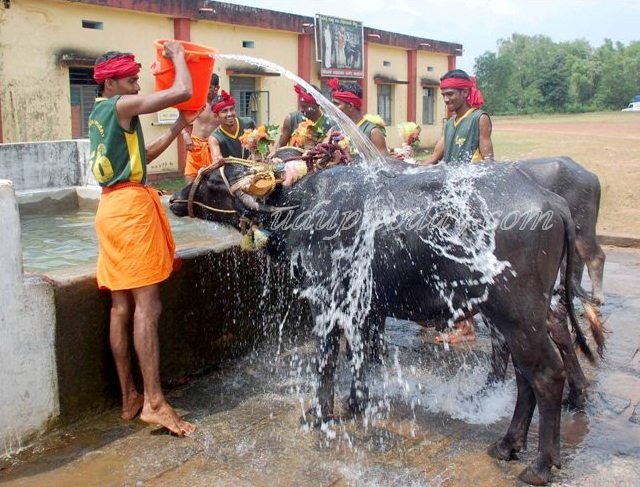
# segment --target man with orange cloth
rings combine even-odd
[[[211,156],[208,143],[208,139],[211,134],[219,125],[218,116],[212,112],[212,102],[219,90],[219,77],[215,72],[212,76],[207,95],[207,99],[205,107],[201,114],[194,121],[191,133],[185,128],[182,132],[183,139],[187,150],[185,169],[185,182],[190,183],[195,179],[199,171],[211,164]]]
[[[139,115],[156,112],[187,100],[192,96],[191,76],[186,65],[183,46],[176,42],[166,42],[163,55],[172,60],[175,67],[175,80],[170,88],[147,95],[139,95],[138,73],[141,68],[130,53],[108,52],[97,59],[94,68],[94,78],[98,85],[99,94],[89,118],[90,159],[91,169],[102,188],[102,195],[96,215],[96,229],[99,245],[97,272],[98,287],[111,291],[110,341],[122,392],[122,419],[131,420],[139,413],[142,421],[163,426],[178,436],[190,435],[195,429],[194,425],[181,419],[164,397],[160,383],[158,325],[161,308],[159,286],[172,272],[175,247],[170,226],[156,191],[146,185],[146,166],[165,150],[185,126],[192,122],[182,113],[167,133],[145,146]],[[134,347],[139,360],[144,386],[143,396],[137,391],[132,374],[130,329],[132,322]],[[190,113],[191,118],[199,114]]]

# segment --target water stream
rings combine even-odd
[[[306,81],[290,71],[275,63],[264,59],[249,56],[233,54],[215,54],[215,59],[239,61],[254,66],[265,69],[272,72],[277,73],[302,86],[307,92],[313,96],[325,113],[337,124],[341,131],[349,137],[351,143],[369,164],[378,166],[382,164],[384,160],[380,153],[372,143],[366,138],[365,138],[356,125],[329,100]]]
[[[407,206],[401,201],[397,202],[389,190],[384,190],[379,178],[384,177],[380,172],[386,168],[385,160],[369,140],[363,136],[356,125],[311,85],[281,66],[263,59],[232,54],[216,55],[217,59],[231,60],[245,63],[280,74],[305,88],[316,100],[327,115],[335,121],[361,155],[364,181],[354,182],[367,187],[367,199],[353,202],[359,207],[342,209],[356,213],[353,238],[338,238],[324,245],[330,254],[331,268],[319,270],[314,267],[317,263],[317,256],[310,255],[305,248],[296,249],[291,257],[292,266],[301,269],[308,278],[301,294],[314,308],[315,324],[314,331],[317,336],[325,337],[336,327],[341,328],[352,353],[351,370],[354,374],[364,366],[363,344],[359,326],[370,313],[374,280],[372,266],[376,253],[375,243],[377,235],[400,220],[406,220]],[[418,215],[431,211],[449,217],[451,224],[420,232],[423,245],[431,247],[436,254],[466,266],[482,284],[489,284],[508,267],[508,263],[499,261],[495,256],[495,222],[487,207],[476,195],[474,186],[477,178],[485,173],[482,168],[467,166],[451,167],[446,173],[445,187],[436,195],[426,195],[424,207],[409,209]],[[369,406],[365,414],[365,427],[371,420],[386,416],[391,408],[393,394],[398,390],[405,391],[407,401],[414,406],[425,398],[416,399],[411,392],[414,386],[396,358],[383,364],[382,382],[377,384],[378,399]],[[311,213],[322,213],[325,202],[354,192],[353,181],[335,181],[335,187],[328,190],[319,201],[313,202],[305,209]],[[454,318],[465,312],[454,304],[455,287],[474,283],[452,283],[441,280],[436,269],[429,278],[439,283],[439,292],[443,300],[447,303]],[[341,432],[326,426],[322,429],[328,437],[350,435],[341,428]],[[470,307],[486,299],[486,294],[466,303]],[[318,357],[321,367],[326,357]],[[473,373],[473,367],[469,366],[467,372]],[[431,404],[437,403],[437,394]],[[411,249],[405,249],[409,254],[411,260]]]

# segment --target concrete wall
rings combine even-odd
[[[421,145],[428,147],[433,147],[442,135],[444,127],[444,121],[446,117],[446,109],[439,88],[436,91],[436,101],[434,123],[433,125],[425,125],[423,119],[423,88],[420,83],[422,79],[434,80],[436,87],[439,83],[439,78],[448,71],[448,57],[445,55],[435,56],[429,53],[419,51],[417,55],[416,117],[416,122],[422,125],[421,138]]]
[[[2,216],[3,228],[0,234],[0,329],[0,447],[0,455],[18,451],[27,438],[43,430],[51,419],[58,415],[57,376],[54,349],[55,325],[54,290],[44,279],[36,277],[28,278],[23,277],[19,215],[13,187],[10,181],[0,180],[0,212]]]
[[[278,327],[290,306],[285,335],[287,341],[297,332],[309,331],[309,321],[307,308],[294,297],[287,269],[273,267],[262,255],[243,252],[236,247],[220,251],[184,248],[179,251],[184,261],[182,269],[161,286],[163,310],[160,322],[161,378],[165,384],[174,382],[183,377],[206,371],[232,357],[247,351],[258,341],[277,336]],[[54,286],[56,309],[55,343],[60,407],[60,421],[66,423],[119,404],[120,392],[108,341],[109,293],[97,290],[93,267],[84,271],[53,272],[48,275]]]
[[[210,46],[225,54],[236,54],[256,57],[276,62],[283,67],[296,74],[298,70],[298,33],[273,30],[260,29],[212,22],[193,22],[191,26],[191,38],[193,42]],[[293,87],[292,81],[282,76],[256,76],[256,91],[269,91],[270,111],[270,122],[280,126],[286,115],[290,112],[297,109],[297,100]],[[245,70],[257,68],[241,62],[230,60],[217,60],[215,65],[214,70],[220,77],[221,88],[229,92],[229,77],[226,69],[240,68]],[[254,41],[254,48],[243,48],[243,41]]]
[[[52,423],[69,423],[119,404],[120,392],[108,340],[110,293],[97,290],[94,264],[49,273],[45,276],[23,277],[19,213],[13,186],[10,181],[0,180],[0,209],[3,225],[0,239],[0,356],[0,457],[14,454]],[[288,316],[283,334],[284,346],[298,334],[308,332],[310,328],[309,312],[305,304],[296,299],[288,266],[276,266],[261,253],[245,253],[238,249],[239,236],[235,234],[207,242],[207,247],[181,247],[178,251],[184,262],[182,268],[162,285],[163,312],[160,320],[161,377],[165,386],[179,383],[182,378],[204,372],[232,357],[245,352],[259,341],[278,338],[278,327]],[[20,198],[27,205],[37,205],[37,197]],[[88,195],[76,195],[76,204]],[[80,188],[80,192],[88,192],[92,188]],[[60,189],[56,194],[70,191]]]
[[[407,50],[374,44],[370,43],[368,51],[368,78],[367,82],[368,96],[368,111],[377,114],[378,110],[377,101],[379,85],[373,79],[378,76],[405,82],[408,81]],[[391,84],[391,100],[392,106],[391,119],[391,125],[387,126],[387,147],[398,147],[403,143],[396,127],[399,123],[407,121],[407,84]],[[385,66],[386,61],[389,65]]]
[[[154,79],[149,69],[156,56],[154,40],[175,37],[173,15],[160,13],[182,8],[191,12],[192,2],[149,2],[148,7],[158,13],[109,7],[119,2],[97,1],[93,5],[65,0],[11,0],[11,8],[0,8],[0,99],[2,134],[4,143],[69,139],[72,133],[69,70],[62,55],[71,55],[77,58],[93,59],[107,50],[133,51],[142,66],[140,77],[141,93],[151,93],[154,88]],[[294,26],[296,22],[275,24],[280,30],[265,19],[263,28],[241,25],[244,19],[234,19],[229,23],[215,21],[215,16],[200,18],[189,19],[191,38],[194,42],[210,45],[225,53],[245,54],[270,59],[297,74],[298,70],[298,36],[301,31]],[[398,80],[407,81],[407,50],[417,48],[403,44],[380,44],[368,42],[368,112],[376,112],[376,88],[372,78],[381,71]],[[280,125],[285,115],[296,107],[296,99],[290,82],[282,77],[258,76],[256,86],[258,90],[268,91],[270,96],[270,122]],[[436,79],[448,70],[447,52],[418,51],[418,80],[425,75],[426,65],[433,66]],[[393,128],[389,128],[391,147],[400,144],[394,125],[406,119],[407,85],[395,85],[394,92],[396,112]],[[175,141],[148,169],[151,174],[177,171],[177,145]],[[157,115],[151,114],[140,117],[146,140],[150,141],[163,134],[167,127],[157,124]],[[442,126],[439,115],[435,126],[423,126],[423,144],[432,145],[440,134]],[[228,88],[227,69],[237,63],[219,61],[215,70],[222,76],[222,86]],[[319,65],[311,48],[311,81],[320,86]],[[82,20],[101,22],[103,29],[82,28]],[[421,121],[421,89],[417,86],[416,111]],[[381,69],[380,62],[392,56],[390,68]],[[241,47],[243,40],[254,41],[255,47],[251,49]],[[439,99],[439,111],[444,109]]]
[[[140,83],[142,93],[152,93],[155,80],[149,69],[155,58],[154,40],[174,37],[173,20],[167,17],[123,10],[82,5],[67,1],[13,0],[9,9],[0,8],[0,72],[3,139],[7,142],[58,140],[71,138],[71,116],[69,70],[59,62],[62,53],[67,52],[94,58],[109,50],[133,52],[141,64]],[[175,141],[172,148],[160,155],[149,168],[151,173],[177,170],[177,152]],[[141,116],[146,141],[153,140],[165,131],[167,127],[151,125],[158,118],[154,115]],[[103,22],[104,28],[100,30],[82,28],[82,19]]]
[[[88,163],[89,143],[85,138],[78,140],[64,140],[58,141],[0,144],[0,178],[12,180],[15,190],[20,191],[47,188],[55,188],[75,186],[90,184],[96,184],[94,176],[89,172]]]

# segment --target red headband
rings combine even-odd
[[[362,99],[355,94],[349,91],[340,91],[340,86],[339,81],[335,78],[328,80],[328,86],[333,90],[331,94],[332,98],[336,100],[351,104],[355,107],[359,109],[362,107]]]
[[[102,84],[105,80],[110,78],[115,79],[138,75],[141,66],[135,61],[134,55],[130,54],[123,54],[102,62],[94,66],[94,79],[98,84]]]
[[[295,84],[294,89],[298,96],[299,101],[317,106],[318,106],[318,104],[314,97],[308,93],[300,85],[296,85]]]
[[[213,113],[217,114],[218,112],[227,107],[236,105],[236,100],[224,90],[222,90],[220,96],[222,100],[215,104],[212,108]]]
[[[447,78],[441,81],[440,84],[441,89],[451,88],[460,89],[469,88],[469,93],[466,100],[470,107],[481,107],[484,103],[484,99],[481,91],[476,88],[476,78],[472,76],[469,80],[458,78]]]

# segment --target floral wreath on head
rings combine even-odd
[[[419,137],[421,132],[421,126],[414,122],[405,122],[398,125],[399,133],[402,138],[404,143],[415,148],[417,147],[420,141]]]

